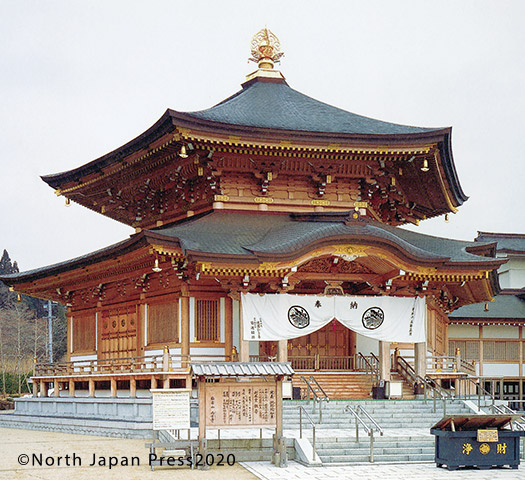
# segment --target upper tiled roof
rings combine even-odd
[[[504,253],[525,253],[525,234],[501,233],[479,232],[475,242],[497,242],[497,251]]]
[[[213,107],[205,110],[187,113],[187,115],[210,121],[229,124],[264,128],[314,132],[341,133],[354,134],[377,134],[381,135],[404,134],[427,132],[440,129],[408,126],[390,123],[355,114],[318,101],[291,88],[284,80],[271,82],[259,80],[245,83],[242,90]]]

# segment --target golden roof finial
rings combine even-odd
[[[285,54],[281,50],[279,40],[276,35],[272,33],[269,29],[265,28],[255,34],[251,42],[251,51],[252,57],[248,59],[258,64],[259,69],[273,69],[275,63],[280,62],[280,58]]]

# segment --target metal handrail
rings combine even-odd
[[[415,373],[415,369],[406,361],[406,359],[401,356],[397,356],[397,372],[408,382],[415,388],[417,384],[417,377]]]
[[[373,386],[374,384],[375,386],[378,382],[379,376],[379,371],[378,367],[374,367],[368,359],[360,352],[358,352],[358,355],[366,365],[366,373],[370,373]],[[373,354],[372,355],[375,357]]]
[[[433,412],[436,413],[436,402],[438,393],[443,405],[443,413],[444,417],[446,414],[447,402],[446,404],[447,399],[453,400],[454,396],[450,393],[437,384],[433,379],[427,376],[424,377],[418,376],[415,377],[415,383],[421,382],[423,384],[424,396],[424,400],[426,404],[427,398],[427,387],[431,390],[432,394],[433,404]]]
[[[322,421],[322,402],[324,401],[329,402],[329,397],[319,384],[316,379],[312,376],[308,378],[301,376],[300,379],[306,383],[307,387],[307,398],[309,403],[310,397],[309,391],[313,393],[312,394],[313,404],[312,413],[315,412],[315,407],[317,402],[319,405],[319,423],[323,422]],[[321,392],[322,396],[314,389],[313,383],[317,388]]]
[[[356,410],[357,412],[361,412],[376,428],[380,433],[381,436],[383,436],[383,432],[384,433],[382,428],[372,416],[360,405],[359,405]]]
[[[380,361],[378,357],[372,352],[370,352],[371,359],[372,357],[377,363],[378,366],[380,362]]]
[[[494,408],[495,402],[495,395],[494,393],[487,390],[482,386],[481,382],[476,382],[475,383],[473,379],[466,377],[467,381],[473,383],[477,386],[478,392],[478,411],[482,410],[481,409],[481,393],[483,393],[485,397],[486,396],[488,395],[491,399],[491,403]]]
[[[500,405],[492,405],[492,414],[511,415],[515,415],[518,413],[507,405],[502,404]],[[512,425],[517,427],[518,430],[525,431],[525,417],[521,415],[520,421],[516,421],[512,422]]]
[[[330,400],[328,396],[322,387],[318,382],[313,375],[311,375],[308,380],[309,381],[315,384],[315,385],[323,395],[323,399],[328,402]]]
[[[363,407],[359,405],[355,410],[349,404],[345,408],[344,412],[347,413],[349,412],[353,414],[356,422],[356,442],[359,443],[359,424],[361,424],[367,433],[370,438],[370,463],[374,463],[374,428],[368,426],[360,416],[359,413],[363,414],[377,429],[380,433],[381,436],[383,436],[383,429],[379,425]]]
[[[398,371],[406,381],[410,382],[414,388],[419,384],[423,385],[424,402],[427,402],[427,392],[428,388],[432,392],[433,404],[433,411],[436,412],[436,402],[438,395],[443,403],[443,414],[446,415],[446,399],[454,399],[454,396],[435,382],[431,377],[427,376],[424,377],[417,375],[413,366],[409,364],[405,358],[398,356],[397,359],[398,367]]]
[[[315,424],[312,420],[308,413],[306,411],[303,406],[299,406],[300,426],[300,437],[302,440],[302,414],[303,410],[306,416],[312,427],[312,436],[313,434],[312,443],[312,460],[315,460],[315,456],[316,452],[315,448],[316,440],[316,429]]]

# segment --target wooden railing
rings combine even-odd
[[[230,360],[230,357],[226,358],[220,355],[177,355],[165,353],[160,355],[120,358],[85,360],[80,360],[67,362],[47,363],[36,363],[34,369],[34,377],[80,376],[96,375],[111,375],[135,373],[145,373],[166,372],[179,369],[183,371],[187,370],[190,362],[214,362]]]
[[[442,372],[447,373],[465,373],[476,376],[476,369],[475,362],[469,362],[457,356],[428,356],[426,360],[427,373],[438,373]],[[405,356],[403,358],[413,365],[415,357],[413,356]],[[392,370],[395,370],[394,365]]]

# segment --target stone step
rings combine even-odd
[[[419,443],[414,440],[411,442],[379,442],[374,438],[374,447],[375,449],[384,453],[392,453],[399,452],[400,448],[406,449],[407,452],[421,453],[422,450],[426,453],[432,453],[434,450],[434,442]],[[370,444],[360,441],[359,443],[353,442],[335,443],[325,444],[327,443],[316,442],[315,446],[318,452],[321,452],[325,455],[343,455],[350,455],[355,452],[358,452],[362,450],[370,450]]]
[[[370,449],[367,445],[365,448],[357,449],[317,449],[317,452],[320,457],[335,456],[343,456],[352,457],[365,455],[369,454]],[[433,446],[427,447],[406,447],[402,453],[409,456],[418,455],[434,455],[435,450]],[[374,446],[374,456],[393,455],[400,454],[400,449],[392,448],[381,448]]]
[[[374,452],[374,463],[411,463],[434,462],[434,454],[424,454],[402,455],[397,454],[393,455],[376,455]],[[319,455],[322,462],[326,464],[334,464],[365,463],[369,463],[369,455],[349,456],[339,455],[327,456]]]

